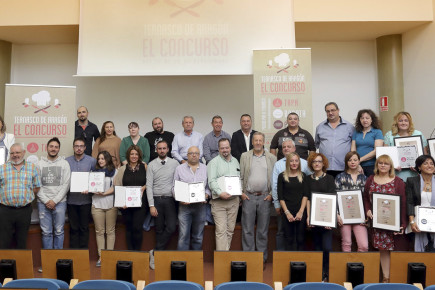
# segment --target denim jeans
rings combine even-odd
[[[46,207],[44,203],[38,202],[39,217],[40,221],[40,225],[42,232],[42,244],[44,249],[63,249],[64,237],[65,211],[66,213],[66,201],[56,204],[55,209],[51,210]]]
[[[179,219],[179,236],[177,250],[202,250],[202,243],[203,239],[204,227],[206,219],[206,208],[207,204],[201,203],[197,203],[186,205],[180,203],[179,206],[178,221]]]

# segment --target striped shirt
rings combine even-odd
[[[40,178],[35,165],[31,163],[24,161],[24,165],[18,170],[9,162],[1,166],[0,167],[0,203],[7,206],[16,207],[21,207],[25,206],[33,201],[35,197],[33,190],[34,188],[41,187]]]

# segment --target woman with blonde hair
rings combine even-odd
[[[424,154],[428,154],[428,144],[426,139],[420,131],[414,129],[413,120],[411,116],[408,112],[401,111],[395,115],[393,119],[392,130],[387,132],[384,137],[384,142],[385,146],[394,146],[394,138],[398,137],[417,136],[421,136],[424,150]],[[410,169],[401,169],[399,166],[396,170],[396,175],[406,182],[407,178],[418,175],[414,168]]]
[[[380,258],[383,275],[383,281],[387,283],[389,282],[390,272],[390,251],[395,250],[404,251],[408,250],[406,237],[404,237],[403,232],[406,226],[406,203],[405,184],[402,179],[396,176],[391,158],[387,155],[380,155],[375,162],[374,175],[368,177],[366,182],[363,196],[366,215],[368,219],[373,219],[372,206],[373,203],[372,194],[375,193],[395,194],[400,196],[400,232],[397,233],[392,231],[380,229],[373,229],[372,231],[373,247],[380,250]]]
[[[299,251],[304,250],[304,245],[306,221],[307,216],[305,210],[309,194],[310,194],[308,180],[307,176],[301,171],[300,157],[297,153],[293,152],[287,156],[286,163],[286,170],[278,175],[277,188],[278,198],[283,211],[282,220],[286,243],[285,248],[289,251]]]

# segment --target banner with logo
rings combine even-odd
[[[58,137],[61,143],[61,146],[59,155],[68,156],[73,154],[72,145],[74,137],[74,124],[76,117],[76,107],[75,103],[76,87],[52,86],[26,85],[18,85],[6,84],[5,111],[5,123],[7,127],[6,132],[14,134],[16,143],[23,143],[26,151],[26,161],[35,162],[47,154],[47,141],[53,137]]]
[[[311,66],[311,49],[306,49],[255,50],[253,63],[254,85],[254,108],[255,130],[259,131],[265,134],[266,138],[265,146],[270,147],[270,142],[277,131],[287,126],[286,118],[289,113],[295,112],[299,115],[300,123],[300,127],[313,133],[312,122]]]

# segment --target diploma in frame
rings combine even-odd
[[[420,156],[424,154],[422,139],[421,135],[417,135],[415,136],[400,137],[396,137],[392,140],[394,141],[394,145],[398,147],[401,146],[415,146],[417,151],[417,156]],[[399,160],[401,158],[400,154],[399,156]]]
[[[344,224],[360,224],[365,222],[365,217],[363,203],[362,194],[361,190],[350,190],[348,191],[341,191],[337,192],[338,205],[339,209],[340,216]]]
[[[415,167],[415,161],[419,155],[417,151],[416,146],[412,145],[412,146],[397,146],[400,165],[401,169],[408,169],[412,167]]]
[[[372,197],[373,211],[373,227],[375,228],[393,231],[400,232],[400,195],[377,193],[373,193]]]
[[[332,194],[312,193],[311,200],[311,205],[310,224],[315,226],[319,226],[335,228],[336,227],[337,201],[337,196]]]
[[[429,139],[427,140],[429,149],[429,153],[435,160],[435,138],[431,139]]]
[[[435,207],[430,207],[416,206],[415,209],[415,220],[420,231],[434,233],[435,231]]]

